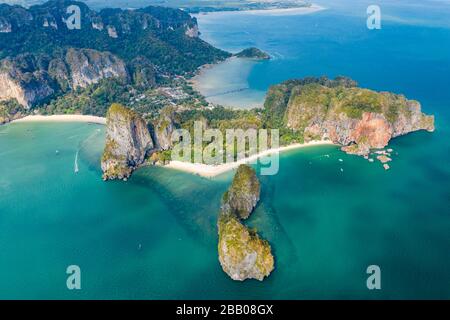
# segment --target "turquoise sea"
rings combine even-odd
[[[445,1],[380,1],[384,21],[381,30],[369,31],[366,27],[364,1],[336,5],[331,1],[316,1],[329,8],[316,14],[297,16],[238,15],[219,14],[200,16],[199,22],[203,38],[222,48],[234,51],[250,46],[256,46],[271,53],[276,59],[242,68],[241,72],[221,70],[223,88],[228,88],[236,81],[245,84],[254,101],[272,84],[291,78],[312,75],[348,75],[365,87],[402,93],[421,102],[424,112],[436,114],[436,129],[434,133],[418,132],[392,140],[394,160],[388,172],[378,163],[371,163],[359,157],[345,155],[332,145],[288,151],[280,156],[280,173],[274,176],[261,176],[262,200],[248,223],[273,245],[277,268],[264,282],[252,281],[234,282],[222,271],[217,258],[216,221],[221,197],[233,178],[231,172],[213,179],[207,179],[162,168],[145,168],[136,172],[128,182],[102,182],[99,163],[104,141],[104,128],[100,125],[73,123],[16,123],[0,127],[0,298],[75,299],[317,299],[386,299],[450,298],[450,69],[450,3]],[[66,286],[66,267],[77,264],[81,269],[81,290],[69,291]],[[369,291],[366,286],[366,267],[377,264],[381,269],[381,290]]]

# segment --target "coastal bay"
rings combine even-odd
[[[1,192],[0,211],[16,213],[2,216],[1,232],[3,246],[1,268],[2,293],[10,297],[35,297],[35,288],[44,287],[41,298],[176,298],[219,298],[231,295],[235,298],[311,298],[342,297],[342,291],[352,292],[352,297],[369,298],[373,295],[365,287],[365,267],[375,261],[382,266],[384,297],[440,297],[446,280],[444,253],[447,248],[450,222],[443,206],[450,174],[444,165],[443,151],[436,151],[436,160],[425,156],[429,150],[439,150],[440,142],[421,132],[395,139],[391,146],[395,151],[393,169],[387,172],[381,167],[354,156],[346,155],[333,146],[321,146],[287,151],[280,154],[280,173],[272,177],[261,177],[261,201],[248,223],[273,245],[277,264],[272,276],[261,284],[254,282],[235,283],[223,273],[217,261],[216,224],[219,203],[233,176],[231,172],[210,179],[157,167],[140,168],[127,182],[103,183],[99,163],[104,137],[103,126],[78,123],[36,123],[13,123],[0,127],[0,166],[9,168],[0,179]],[[64,288],[66,263],[81,265],[83,290],[75,295]],[[27,269],[8,267],[16,261],[26,261]],[[74,158],[79,149],[79,173],[74,173]],[[208,279],[201,288],[192,284],[192,279]],[[437,240],[429,247],[430,231]],[[420,276],[422,272],[435,275],[432,279]],[[419,251],[424,259],[412,259]],[[409,188],[412,180],[416,188]],[[31,261],[30,252],[35,252]]]
[[[261,108],[263,104],[266,91],[251,89],[247,80],[253,68],[256,64],[267,63],[267,62],[241,58],[231,57],[225,61],[215,65],[209,65],[199,70],[198,74],[193,78],[190,81],[194,88],[202,94],[209,102],[224,106],[244,109]]]
[[[0,244],[0,297],[27,299],[376,299],[445,299],[450,296],[449,275],[450,217],[448,213],[450,182],[449,157],[450,113],[448,84],[450,50],[448,29],[395,22],[386,23],[382,33],[371,33],[365,29],[365,16],[350,17],[341,5],[311,15],[258,17],[211,20],[209,24],[200,23],[202,34],[220,47],[240,49],[254,45],[270,53],[275,59],[252,66],[243,79],[250,89],[264,93],[270,85],[309,75],[348,75],[367,88],[403,93],[409,98],[420,101],[425,112],[436,115],[435,133],[417,132],[391,140],[391,170],[385,171],[382,166],[342,152],[336,146],[324,145],[283,151],[280,155],[280,172],[272,177],[261,177],[261,200],[247,223],[269,241],[274,251],[276,266],[269,278],[261,283],[256,281],[234,282],[221,270],[217,255],[217,215],[220,209],[220,200],[233,178],[232,170],[208,179],[174,170],[156,167],[142,167],[126,182],[102,182],[100,161],[105,139],[105,127],[99,124],[44,122],[11,123],[0,127]],[[75,292],[65,289],[66,268],[71,263],[81,267],[83,291]],[[377,264],[381,267],[382,291],[369,291],[366,286],[367,265]],[[420,9],[414,9],[416,15],[421,16]]]

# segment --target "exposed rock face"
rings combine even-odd
[[[101,17],[99,17],[93,16],[91,19],[91,24],[92,28],[101,31],[103,31],[104,27],[104,25]]]
[[[52,95],[55,93],[55,86],[53,81],[47,72],[39,69],[39,62],[32,56],[25,55],[12,59],[7,58],[1,61],[0,66],[0,101],[6,101],[11,99],[15,99],[22,105],[27,107]]]
[[[198,24],[196,19],[183,10],[153,6],[132,10],[112,9],[108,8],[98,11],[91,10],[86,4],[80,1],[62,0],[53,0],[38,5],[34,5],[27,8],[4,4],[0,4],[0,42],[4,44],[0,50],[0,57],[12,56],[29,52],[34,54],[52,52],[55,48],[60,49],[69,47],[98,49],[102,51],[110,51],[117,56],[128,61],[140,55],[146,56],[155,65],[160,66],[163,72],[178,72],[179,70],[193,72],[201,65],[224,59],[230,55],[214,48],[199,38]],[[82,32],[71,32],[69,25],[71,14],[67,13],[67,8],[73,4],[80,8]],[[40,43],[36,44],[34,39],[39,39]]]
[[[219,243],[218,247],[219,253],[219,261],[224,271],[234,280],[243,281],[247,279],[255,279],[262,281],[265,277],[269,276],[274,267],[274,259],[272,254],[270,245],[267,241],[260,239],[258,235],[240,223],[236,216],[225,214],[220,216],[218,224],[219,232]]]
[[[133,79],[145,88],[153,86],[156,81],[156,74],[166,75],[183,75],[194,72],[201,65],[226,59],[230,54],[215,48],[198,38],[197,20],[182,10],[159,7],[148,7],[135,10],[107,9],[95,11],[82,2],[66,0],[53,0],[45,3],[24,8],[17,5],[0,4],[0,60],[9,57],[9,62],[1,60],[2,67],[0,79],[0,100],[16,99],[24,106],[29,107],[40,104],[54,96],[65,93],[71,89],[87,86],[107,77],[127,77],[126,72],[133,70]],[[72,30],[70,15],[66,9],[73,4],[80,7],[81,31]],[[24,68],[21,63],[13,62],[21,56],[33,56],[35,60],[45,60],[44,64]],[[3,67],[10,65],[10,69]]]
[[[114,38],[118,38],[118,34],[116,28],[113,26],[107,26],[107,30],[109,37]]]
[[[305,141],[327,139],[343,146],[343,150],[349,153],[363,155],[369,154],[371,148],[384,148],[392,138],[414,131],[421,130],[434,131],[434,117],[425,115],[421,111],[420,104],[416,101],[408,100],[403,96],[385,92],[377,92],[356,87],[356,83],[349,79],[340,77],[334,80],[323,78],[318,79],[312,78],[290,81],[274,87],[269,92],[265,107],[273,110],[277,121],[294,130],[303,132]]]
[[[196,24],[191,27],[190,26],[186,26],[186,29],[185,33],[188,37],[195,38],[199,37],[199,32],[198,25]]]
[[[260,185],[254,170],[246,165],[241,165],[238,169],[230,189],[224,194],[221,211],[218,222],[218,227],[219,241],[218,246],[219,260],[223,270],[234,280],[243,281],[247,279],[255,279],[262,281],[265,277],[269,276],[274,267],[274,258],[271,252],[270,244],[265,240],[261,239],[255,231],[249,229],[240,222],[241,217],[247,219],[259,200],[260,192]]]
[[[104,173],[103,176],[104,180],[123,179],[127,179],[135,169],[143,163],[147,155],[154,147],[154,145],[145,121],[137,114],[133,111],[119,104],[113,104],[108,111],[107,116],[107,123],[106,144],[102,159],[101,166]]]
[[[58,85],[60,90],[64,92],[68,91],[72,85],[72,80],[68,69],[69,67],[63,58],[55,58],[49,62],[48,69],[48,74],[56,81]]]
[[[223,211],[232,213],[236,215],[241,219],[246,219],[248,218],[260,199],[260,184],[255,171],[250,167],[246,165],[240,165],[236,173],[231,186],[224,196],[222,208]]]
[[[23,106],[28,107],[43,101],[58,92],[66,91],[70,88],[85,87],[91,84],[96,83],[102,79],[113,77],[127,78],[128,76],[125,65],[122,60],[107,52],[101,52],[89,49],[68,49],[66,55],[62,58],[53,58],[43,55],[37,56],[30,54],[20,55],[14,58],[9,58],[3,59],[0,63],[0,101],[15,99]]]
[[[66,55],[66,61],[69,66],[72,80],[72,88],[85,87],[91,84],[96,83],[102,79],[114,77],[125,78],[128,76],[125,64],[122,60],[107,52],[101,52],[90,49],[83,49],[77,50],[73,49],[69,49]]]
[[[3,33],[8,33],[12,32],[12,26],[10,22],[3,17],[0,17],[0,32]]]
[[[156,141],[156,145],[159,150],[167,150],[171,149],[172,145],[171,137],[172,139],[172,133],[176,130],[175,117],[175,110],[171,107],[165,107],[160,112],[159,118],[155,121],[154,126],[154,137]]]

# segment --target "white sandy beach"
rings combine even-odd
[[[243,14],[266,15],[282,16],[287,15],[300,15],[311,14],[325,9],[325,8],[316,4],[312,4],[311,6],[307,7],[290,8],[280,9],[270,9],[252,10],[230,11],[220,11],[195,14],[192,14],[193,17],[197,17],[201,15],[208,15],[206,16],[212,15],[211,16],[219,14],[223,15],[228,14]]]
[[[267,150],[236,162],[223,164],[219,165],[209,165],[196,163],[192,163],[177,161],[172,161],[167,165],[163,167],[181,171],[189,173],[198,175],[203,177],[210,178],[214,177],[237,168],[239,165],[244,164],[255,161],[259,158],[273,154],[295,149],[321,145],[333,145],[332,141],[314,141],[308,143],[298,144],[294,144],[287,146],[274,149]]]
[[[315,4],[313,4],[309,7],[290,8],[284,9],[277,9],[259,10],[255,10],[241,11],[248,14],[269,15],[281,16],[282,15],[301,15],[314,13],[325,9],[325,8]]]
[[[333,143],[329,141],[314,141],[309,143],[295,144],[274,149],[270,149],[251,156],[236,162],[217,165],[211,165],[195,163],[191,163],[178,161],[172,161],[163,167],[166,168],[177,170],[197,175],[208,178],[214,177],[237,168],[239,165],[253,162],[262,157],[290,150],[321,145],[333,145]],[[52,115],[48,116],[38,115],[31,115],[11,122],[15,123],[38,122],[74,122],[93,123],[105,125],[106,123],[106,118],[89,115]]]
[[[106,118],[96,116],[88,115],[51,115],[47,116],[41,115],[31,115],[23,118],[12,121],[12,123],[31,122],[83,122],[101,124],[106,124]]]

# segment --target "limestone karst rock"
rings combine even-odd
[[[434,116],[429,116],[422,113],[420,104],[416,101],[408,99],[401,95],[385,92],[377,92],[366,89],[358,88],[356,82],[348,78],[340,77],[332,80],[325,78],[307,78],[299,80],[290,80],[269,89],[265,104],[266,110],[270,111],[270,123],[276,126],[285,126],[291,129],[302,133],[305,141],[328,139],[334,143],[342,146],[344,151],[354,154],[365,155],[369,153],[371,148],[384,148],[392,138],[419,130],[434,131]]]
[[[141,165],[150,151],[155,147],[146,123],[137,113],[119,104],[113,104],[108,111],[107,116],[106,142],[101,164],[104,180],[123,179],[127,179],[135,169]]]
[[[224,195],[218,221],[218,231],[219,237],[218,250],[219,260],[223,270],[234,280],[243,281],[247,279],[255,279],[262,281],[265,277],[269,276],[274,267],[274,258],[271,251],[271,246],[267,241],[260,238],[256,231],[249,229],[239,220],[248,218],[259,200],[260,194],[260,185],[254,170],[246,165],[241,165],[238,169],[230,188]]]
[[[260,199],[260,184],[255,171],[250,167],[246,165],[240,165],[234,177],[232,184],[229,189],[225,194],[223,199],[222,210],[225,212],[229,212],[237,215],[241,219],[246,219],[248,218]]]

